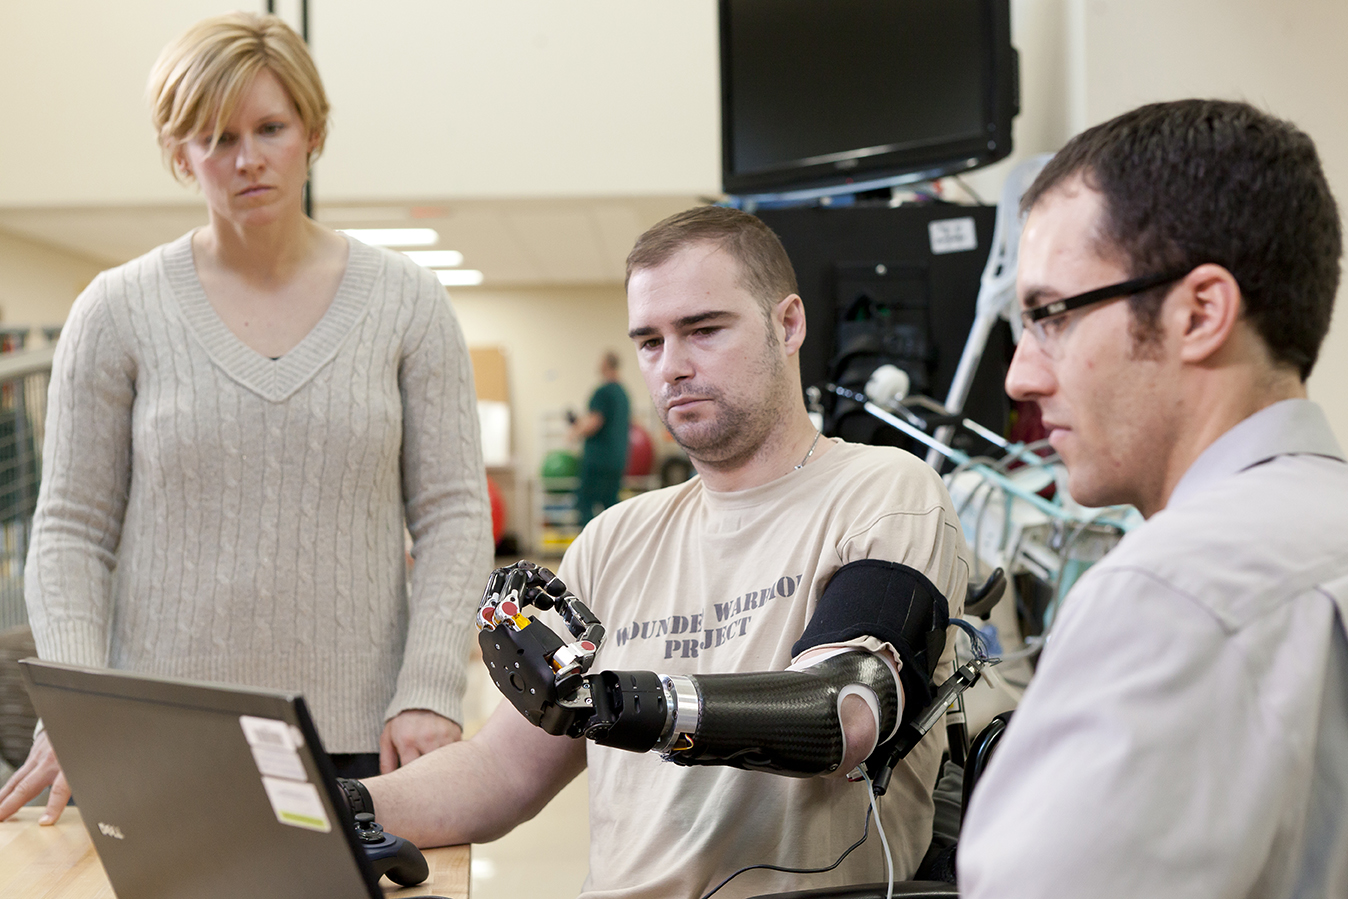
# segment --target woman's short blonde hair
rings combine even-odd
[[[178,148],[193,136],[212,130],[212,148],[220,138],[224,127],[259,71],[269,69],[287,90],[309,135],[316,140],[311,160],[321,152],[327,133],[330,107],[316,67],[302,39],[284,21],[273,15],[236,12],[200,21],[163,49],[152,70],[148,87],[153,121],[166,162],[177,178],[191,178],[176,161]]]

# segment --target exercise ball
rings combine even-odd
[[[652,471],[654,455],[653,445],[649,432],[637,422],[631,422],[629,428],[629,436],[628,459],[625,474],[629,476],[648,476]]]
[[[545,455],[542,465],[541,474],[543,478],[568,478],[577,477],[579,470],[579,460],[575,454],[566,450],[553,450]]]
[[[493,478],[487,477],[487,483],[492,521],[493,543],[499,543],[504,533],[506,524],[506,507],[503,494],[499,486]]]

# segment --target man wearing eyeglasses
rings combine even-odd
[[[1067,465],[1071,495],[1088,506],[1133,503],[1148,519],[1078,583],[1060,612],[1033,681],[969,807],[958,856],[961,896],[1221,897],[1348,896],[1348,466],[1320,408],[1307,399],[1305,383],[1327,330],[1339,277],[1339,217],[1310,138],[1286,123],[1238,102],[1182,101],[1138,109],[1077,136],[1053,159],[1027,193],[1017,286],[1025,328],[1006,381],[1010,395],[1039,403],[1050,441]]]

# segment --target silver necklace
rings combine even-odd
[[[816,435],[808,451],[805,456],[795,468],[794,470],[798,470],[802,469],[811,457],[821,436],[821,431],[817,429]]]

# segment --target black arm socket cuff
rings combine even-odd
[[[934,700],[933,676],[945,646],[949,617],[947,600],[925,575],[910,566],[879,560],[861,560],[842,566],[831,579],[820,598],[815,613],[791,651],[794,657],[816,646],[839,643],[870,636],[892,644],[901,658],[900,678],[905,696],[902,720],[905,724]]]
[[[659,675],[649,671],[603,671],[590,679],[594,704],[594,715],[586,730],[586,736],[598,744],[638,752],[646,752],[654,747],[665,729],[669,716],[665,692]]]

